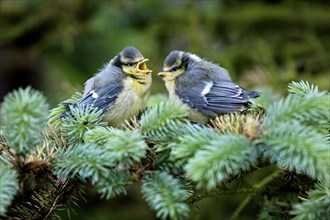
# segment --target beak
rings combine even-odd
[[[170,73],[168,72],[160,72],[156,75],[160,76],[165,77],[170,75]]]
[[[152,71],[153,70],[149,70],[147,67],[146,62],[150,59],[143,59],[142,61],[138,62],[137,66],[136,68],[140,71],[144,73],[151,73]]]

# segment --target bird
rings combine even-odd
[[[112,59],[94,76],[86,81],[82,98],[74,103],[61,103],[69,109],[61,115],[62,119],[68,117],[71,113],[69,106],[86,105],[96,108],[102,111],[103,119],[108,122],[108,125],[117,128],[123,127],[128,119],[138,115],[140,111],[146,107],[149,96],[152,79],[152,70],[148,69],[146,63],[149,59],[144,58],[140,51],[133,47],[126,47]]]
[[[261,93],[254,91],[247,91],[242,88],[231,80],[231,78],[227,70],[220,66],[189,52],[174,50],[164,59],[163,70],[157,75],[162,76],[169,94],[169,99],[171,103],[186,104],[189,108],[189,119],[194,122],[201,123],[205,123],[211,118],[221,114],[232,113],[238,111],[242,111],[248,108],[251,104],[250,99],[259,97]]]

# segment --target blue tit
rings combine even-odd
[[[246,91],[238,85],[232,82],[227,70],[217,65],[199,57],[197,55],[181,51],[172,51],[165,59],[162,72],[158,73],[158,75],[162,76],[169,94],[170,101],[176,103],[185,103],[189,108],[189,118],[195,122],[204,122],[208,121],[210,117],[214,117],[219,114],[230,113],[244,110],[251,104],[249,99],[258,97],[260,94],[254,91]]]
[[[83,97],[75,103],[70,104],[75,105],[82,104],[91,106],[102,110],[105,119],[111,127],[120,127],[128,120],[132,117],[138,115],[141,110],[146,107],[149,96],[152,79],[151,74],[152,71],[148,69],[146,63],[149,60],[144,58],[140,51],[133,47],[127,47],[116,56],[107,64],[93,77],[86,81],[84,91]],[[63,116],[70,115],[70,110],[62,115]]]

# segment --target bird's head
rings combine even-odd
[[[145,59],[141,53],[140,51],[133,47],[128,47],[124,49],[117,55],[117,56],[115,60],[115,65],[121,68],[126,74],[130,75],[137,76],[137,77],[146,75],[152,72],[153,71],[148,69],[146,63],[149,59]]]
[[[163,65],[163,71],[158,73],[158,75],[163,77],[165,81],[166,80],[173,80],[178,76],[184,73],[191,64],[195,62],[199,62],[202,59],[195,55],[190,53],[175,50],[170,53],[166,58]]]

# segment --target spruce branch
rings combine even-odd
[[[84,138],[85,142],[88,143],[94,143],[104,148],[104,144],[105,145],[110,141],[108,140],[116,136],[116,132],[119,131],[123,131],[121,130],[109,127],[96,127],[94,128],[89,130],[85,133]]]
[[[111,162],[118,167],[127,167],[135,162],[140,162],[140,160],[146,156],[146,152],[147,146],[142,137],[140,133],[136,132],[128,131],[107,127],[97,127],[93,129],[86,132],[85,137],[85,141],[88,143],[97,143],[99,148],[106,150]]]
[[[180,174],[184,173],[182,164],[178,161],[174,159],[171,155],[171,151],[170,149],[168,150],[164,150],[161,152],[157,153],[157,155],[155,161],[155,167],[161,171],[174,174]],[[155,148],[158,148],[158,146],[155,146]],[[172,148],[171,145],[170,143],[170,148]]]
[[[328,109],[330,108],[330,96],[326,95],[319,97],[318,95],[305,97],[300,99],[293,95],[290,95],[285,98],[274,104],[268,109],[268,113],[264,120],[264,124],[266,127],[275,126],[279,123],[294,119],[299,121],[302,123],[307,123],[311,126],[328,126],[329,124],[330,117],[328,113]]]
[[[144,198],[152,208],[156,211],[156,217],[163,219],[182,219],[187,217],[189,213],[189,207],[185,201],[189,195],[188,191],[184,189],[184,187],[179,181],[168,174],[164,172],[157,172],[146,177],[142,182],[142,189],[141,189]]]
[[[0,110],[0,126],[2,131],[2,135],[6,138],[9,146],[15,150],[19,154],[23,154],[34,150],[34,146],[39,145],[42,141],[42,133],[46,128],[46,124],[48,113],[48,105],[45,98],[40,92],[35,90],[30,87],[26,87],[25,89],[20,88],[8,94],[1,105]]]
[[[307,99],[308,100],[313,99],[317,99],[323,104],[318,106],[310,117],[303,118],[303,120],[300,120],[303,125],[312,127],[319,132],[327,134],[330,129],[330,116],[329,112],[330,106],[330,93],[327,91],[319,91],[317,86],[311,85],[307,82],[301,81],[299,83],[295,82],[290,83],[288,89],[289,93],[301,100]]]
[[[323,167],[330,167],[330,162],[328,157],[329,153],[329,136],[328,131],[330,123],[330,116],[329,112],[330,106],[330,95],[326,92],[319,92],[318,88],[303,82],[298,83],[292,82],[289,87],[290,94],[284,99],[274,104],[270,107],[262,125],[263,135],[260,140],[263,143],[259,145],[263,157],[283,168],[300,173],[305,174],[315,179],[321,179],[330,180],[330,175]]]
[[[94,185],[97,187],[97,191],[101,194],[101,198],[105,198],[108,199],[113,198],[118,195],[121,194],[126,194],[126,189],[125,187],[132,182],[131,179],[131,175],[129,172],[121,170],[109,170],[109,172],[108,176],[103,177]]]
[[[56,175],[60,178],[77,178],[83,181],[86,181],[86,178],[91,178],[93,184],[99,181],[99,179],[109,174],[109,170],[108,167],[110,167],[114,164],[111,161],[111,157],[107,154],[106,150],[98,148],[96,145],[90,144],[81,144],[77,145],[72,145],[65,149],[59,149],[55,154],[55,160],[53,164],[53,170]]]
[[[162,102],[156,106],[145,111],[141,118],[141,130],[143,135],[148,138],[150,137],[154,142],[163,141],[168,141],[172,139],[172,138],[176,136],[176,132],[186,125],[187,121],[188,111],[187,107],[184,105],[173,104],[169,102]]]
[[[18,174],[19,193],[16,195],[15,199],[8,209],[6,218],[11,219],[44,219],[48,216],[52,216],[56,213],[54,211],[63,206],[72,203],[74,204],[77,199],[77,192],[81,198],[76,182],[70,180],[70,184],[61,185],[62,181],[56,180],[49,167],[47,161],[52,152],[48,147],[38,147],[35,154],[31,153],[22,160],[12,156],[8,157],[0,157],[5,162],[7,158],[9,163],[13,163],[15,169]],[[9,154],[10,152],[4,151],[3,154]],[[70,187],[73,183],[74,187]]]
[[[178,141],[173,143],[169,146],[171,150],[171,156],[176,163],[182,166],[187,163],[189,159],[193,157],[197,151],[205,149],[208,144],[213,141],[217,141],[220,135],[216,133],[213,129],[202,126],[188,124],[180,132],[178,137]]]
[[[278,123],[285,122],[289,120],[295,120],[299,121],[303,125],[312,127],[319,131],[323,131],[323,133],[327,133],[330,126],[330,116],[329,112],[330,106],[330,94],[326,92],[318,92],[317,88],[312,86],[305,88],[308,84],[300,83],[292,83],[289,89],[292,93],[287,96],[287,97],[272,105],[269,107],[267,117],[265,117],[263,125],[267,128],[273,126],[277,127]],[[297,92],[302,90],[302,92]]]
[[[50,110],[48,124],[55,129],[59,129],[60,128],[62,124],[61,115],[67,111],[69,107],[65,106],[67,104],[74,103],[80,99],[84,95],[80,92],[77,92],[74,94],[68,99],[63,102],[64,104],[61,103],[56,107]]]
[[[226,188],[228,187],[222,186],[221,185],[216,188],[206,191],[199,192],[195,193],[191,196],[189,198],[187,202],[190,204],[193,204],[206,198],[210,198],[221,199],[223,195],[243,194],[253,194],[265,192],[266,188],[261,188],[263,187],[258,188],[254,187],[245,188],[231,189]]]
[[[249,194],[241,203],[236,209],[231,217],[232,220],[238,219],[238,217],[239,215],[246,206],[251,200],[253,198],[253,194]],[[259,182],[254,185],[254,189],[255,188],[259,189],[263,187],[270,182],[280,174],[280,170],[275,170],[274,172],[267,176]]]
[[[50,217],[55,217],[56,215],[55,210],[62,208],[65,206],[77,205],[76,203],[82,196],[78,183],[74,180],[63,179],[65,180],[55,180],[43,182],[43,181],[39,184],[43,183],[40,188],[34,189],[30,197],[24,199],[14,206],[13,206],[8,214],[8,219],[47,219]]]
[[[42,146],[36,148],[36,150],[29,155],[28,155],[27,159],[32,160],[30,161],[37,160],[41,160],[47,162],[52,162],[54,159],[55,152],[60,148],[65,148],[67,147],[67,143],[63,136],[58,132],[52,128],[50,126],[45,134],[44,132],[44,138]]]
[[[94,128],[98,126],[105,126],[108,124],[102,121],[102,110],[98,110],[98,109],[88,105],[78,105],[76,106],[70,106],[71,115],[66,117],[62,119],[62,124],[60,130],[61,134],[66,138],[69,144],[79,143],[83,143],[83,137],[86,131]]]
[[[312,84],[310,85],[306,80],[306,82],[302,80],[299,82],[292,81],[288,86],[288,92],[291,94],[299,96],[303,98],[304,97],[309,95],[316,96],[322,96],[326,95],[326,93],[325,91],[319,92],[318,88],[319,87]]]
[[[288,218],[290,209],[299,196],[304,197],[316,180],[321,181],[302,202],[294,205],[290,215],[296,219],[317,218],[322,219],[329,211],[329,184],[330,176],[325,168],[330,166],[329,153],[330,97],[328,92],[320,92],[317,87],[302,81],[298,83],[292,82],[289,86],[289,95],[271,106],[267,111],[255,102],[250,110],[240,113],[222,115],[214,118],[209,126],[193,124],[187,120],[188,108],[184,106],[161,102],[163,95],[150,102],[151,108],[144,112],[140,120],[135,118],[127,125],[128,129],[122,130],[109,127],[101,120],[102,112],[89,106],[70,106],[71,113],[64,118],[59,117],[67,110],[67,103],[74,103],[83,95],[78,93],[61,105],[51,111],[49,122],[51,128],[44,132],[46,118],[42,119],[43,129],[34,131],[39,141],[24,140],[30,143],[21,153],[12,143],[12,138],[5,132],[9,131],[3,112],[10,113],[12,107],[18,106],[30,100],[34,100],[31,106],[37,107],[33,92],[23,90],[19,91],[7,109],[5,101],[1,106],[0,147],[0,163],[12,164],[16,172],[19,179],[11,182],[21,186],[19,192],[28,187],[29,198],[24,198],[24,193],[16,195],[23,197],[21,201],[9,199],[6,206],[0,207],[10,218],[49,218],[55,211],[69,200],[75,202],[75,188],[83,181],[90,180],[102,197],[107,199],[126,193],[126,186],[134,181],[142,181],[142,195],[160,219],[180,219],[187,218],[189,213],[189,205],[207,197],[219,198],[223,195],[237,193],[245,193],[249,194],[237,208],[232,217],[237,218],[255,194],[261,194],[271,201],[279,201],[280,206],[274,202],[261,211],[259,218],[271,216],[273,211],[282,211],[281,215],[274,216]],[[284,174],[272,181],[279,174],[280,168],[252,187],[245,176],[263,166],[264,161],[285,169]],[[24,121],[41,116],[32,111],[18,114],[16,110],[16,121]],[[195,187],[193,195],[184,183],[190,179]],[[1,183],[10,184],[2,179],[2,165],[0,171],[0,197],[3,193]],[[11,190],[6,190],[7,195],[13,196],[17,190],[11,185]],[[208,191],[198,191],[200,187],[205,187]],[[15,153],[24,154],[24,158],[18,157]],[[40,108],[35,111],[41,115]],[[22,130],[23,135],[29,134]]]
[[[330,210],[330,183],[325,181],[321,181],[316,184],[315,189],[311,190],[308,194],[307,200],[302,198],[303,202],[301,203],[295,204],[292,211],[290,211],[290,215],[294,216],[293,220],[314,219],[327,219],[329,218]]]
[[[225,134],[217,137],[217,138],[208,142],[204,147],[204,149],[197,151],[191,159],[190,158],[184,168],[186,172],[187,177],[197,183],[197,187],[200,188],[205,186],[208,189],[212,189],[218,184],[232,175],[236,175],[243,171],[249,170],[252,166],[256,164],[258,156],[256,149],[248,139],[241,135]]]
[[[11,203],[13,199],[19,188],[18,177],[18,175],[16,171],[2,161],[0,161],[0,216],[4,216],[6,213],[7,208]]]
[[[88,178],[90,178],[93,185],[95,185],[101,196],[108,199],[114,197],[119,194],[126,193],[125,187],[131,182],[131,176],[129,172],[117,166],[112,158],[113,154],[106,149],[101,149],[98,145],[85,143],[74,146],[69,146],[66,150],[60,149],[56,152],[53,167],[54,173],[61,178],[75,178],[84,181]]]
[[[261,210],[258,215],[258,220],[289,220],[288,213],[290,209],[290,204],[287,202],[268,202],[266,203],[265,203],[261,209]]]
[[[330,180],[329,173],[324,167],[330,167],[329,152],[329,140],[327,135],[323,135],[308,127],[305,127],[299,124],[299,122],[291,120],[290,122],[280,123],[275,127],[270,127],[267,135],[263,136],[261,140],[263,143],[259,145],[259,148],[261,153],[265,159],[269,159],[271,163],[276,163],[279,167],[307,175],[315,179],[321,179]]]

